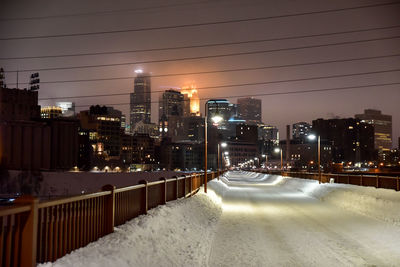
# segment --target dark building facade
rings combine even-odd
[[[91,106],[89,110],[81,111],[78,115],[78,119],[80,120],[81,128],[85,130],[89,130],[90,134],[89,138],[93,146],[93,150],[96,155],[102,155],[105,157],[120,157],[121,141],[121,112],[109,107]]]
[[[307,136],[311,133],[312,129],[312,125],[306,122],[297,122],[299,123],[294,123],[292,126],[292,139],[297,140],[306,141]]]
[[[40,120],[40,107],[38,104],[38,95],[36,91],[0,88],[0,162],[3,167],[8,169],[23,170],[45,170],[70,169],[77,165],[78,157],[78,121],[67,119],[52,119]]]
[[[237,166],[242,163],[249,160],[254,160],[254,159],[259,157],[258,147],[257,144],[243,141],[235,140],[229,140],[231,141],[227,141],[227,148],[226,148],[228,153],[227,155],[231,166]]]
[[[375,160],[377,156],[376,150],[374,148],[374,129],[372,125],[366,123],[362,123],[359,119],[347,118],[349,119],[318,119],[313,121],[312,125],[313,131],[321,137],[321,143],[326,141],[331,142],[332,150],[332,160],[337,163],[344,162],[362,162]]]
[[[173,90],[167,90],[160,96],[159,105],[159,126],[160,132],[163,137],[171,137],[173,141],[183,138],[184,132],[183,118],[185,105],[184,104],[184,95],[177,91]]]
[[[0,88],[0,121],[19,121],[23,120],[26,121],[31,120],[40,119],[40,107],[38,104],[38,92],[24,89],[18,89]]]
[[[256,144],[258,140],[258,128],[256,125],[242,124],[238,124],[236,127],[236,139],[240,141],[248,142],[249,143]]]
[[[246,120],[247,123],[257,124],[262,122],[262,103],[261,99],[259,99],[248,97],[250,98],[240,98],[237,100],[238,108],[238,114],[240,118]]]
[[[297,139],[293,139],[295,140],[290,140],[290,154],[287,158],[290,163],[291,167],[300,170],[318,170],[318,144],[316,140],[312,141]],[[324,140],[326,141],[321,141],[321,151],[320,162],[323,170],[329,170],[332,163],[333,158],[331,142]],[[283,158],[286,158],[286,139],[280,142],[283,153]],[[276,159],[278,155],[274,155]]]

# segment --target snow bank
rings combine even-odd
[[[206,266],[210,253],[210,244],[215,233],[217,223],[221,214],[220,198],[213,188],[215,186],[219,187],[216,182],[210,181],[207,195],[201,190],[193,197],[170,202],[149,211],[148,215],[139,216],[123,225],[115,228],[115,232],[100,239],[59,259],[55,262],[38,265],[44,267],[85,266],[83,267],[98,266],[192,266]]]
[[[320,184],[316,181],[293,178],[284,178],[281,182],[282,186],[298,190],[312,197],[333,205],[355,212],[380,220],[386,221],[396,225],[400,226],[400,192],[386,189],[379,189],[372,187],[364,187],[352,185],[340,184]]]

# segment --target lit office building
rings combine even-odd
[[[143,71],[136,70],[137,76],[134,81],[134,92],[130,94],[130,125],[131,129],[135,129],[135,124],[141,121],[145,123],[150,123],[151,119],[151,87],[150,76],[141,72]]]
[[[377,149],[379,153],[386,151],[390,151],[392,147],[392,115],[385,115],[380,112],[382,111],[370,109],[366,109],[363,114],[356,114],[355,117],[363,122],[373,125],[374,129],[374,143],[375,149]]]
[[[312,125],[306,122],[297,122],[299,123],[295,123],[291,126],[293,126],[292,131],[292,138],[295,140],[305,140],[310,133],[312,129]]]

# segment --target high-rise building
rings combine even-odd
[[[299,123],[294,123],[292,126],[292,138],[295,140],[305,140],[310,133],[312,129],[312,125],[306,122],[297,122]]]
[[[184,112],[184,95],[179,92],[180,91],[171,90],[167,90],[160,96],[159,105],[159,121],[164,115],[168,121],[168,117],[174,116],[178,116],[182,117]]]
[[[183,135],[183,126],[184,104],[184,95],[178,91],[172,90],[167,90],[160,96],[159,107],[159,127],[162,137],[168,136],[174,139]]]
[[[262,119],[262,110],[261,99],[258,99],[250,97],[248,98],[240,98],[237,100],[239,117],[242,119],[246,120],[247,123],[251,123],[255,124],[257,123],[261,123]]]
[[[385,115],[380,112],[382,111],[370,109],[366,109],[363,114],[356,114],[355,117],[363,122],[373,125],[374,129],[374,144],[375,148],[380,153],[391,150],[392,146],[392,115]]]
[[[346,119],[317,119],[312,122],[313,131],[320,136],[322,142],[331,142],[332,150],[332,160],[337,163],[344,162],[362,162],[374,160],[376,159],[376,155],[374,147],[374,130],[372,125],[361,122],[359,119],[350,118]]]
[[[151,119],[151,87],[150,76],[141,72],[136,70],[137,76],[134,81],[134,92],[130,94],[130,125],[131,129],[135,129],[135,124],[141,121],[145,123],[150,123]]]

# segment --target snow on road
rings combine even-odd
[[[150,211],[149,215],[137,218],[120,227],[116,228],[116,232],[70,254],[47,266],[239,266],[400,266],[400,193],[388,190],[345,185],[329,184],[320,185],[315,181],[285,178],[278,176],[239,172],[231,172],[219,181],[210,182],[208,195],[201,192],[189,199],[178,200]]]
[[[332,205],[329,201],[324,202],[309,196],[314,194],[322,197],[324,193],[335,191],[326,189],[332,185],[319,185],[313,181],[294,179],[263,175],[251,176],[243,179],[243,174],[231,174],[225,181],[228,187],[223,196],[223,211],[212,247],[212,252],[209,261],[209,266],[360,266],[395,266],[400,264],[400,228],[366,216]],[[400,204],[400,194],[385,189],[389,193],[397,194],[397,204]],[[335,202],[346,201],[349,199],[343,198]],[[354,203],[357,208],[363,203]],[[351,203],[347,203],[347,208],[352,207]]]

